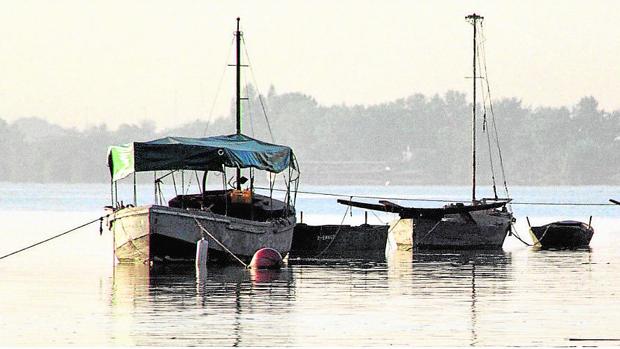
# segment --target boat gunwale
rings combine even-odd
[[[256,221],[235,217],[230,217],[211,212],[199,210],[183,209],[153,204],[140,206],[124,208],[115,212],[110,218],[110,223],[122,218],[141,215],[150,215],[151,213],[160,214],[168,214],[176,216],[206,220],[229,224],[230,225],[242,225],[251,226],[259,228],[267,228],[272,226],[281,220],[276,219],[269,221]],[[280,217],[286,221],[295,216],[291,214],[286,217]],[[260,234],[257,231],[252,233]]]

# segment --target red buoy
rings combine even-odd
[[[283,259],[280,253],[274,249],[270,248],[260,248],[254,255],[250,263],[250,268],[263,269],[280,269],[283,263]]]

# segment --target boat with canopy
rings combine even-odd
[[[143,262],[187,260],[195,259],[197,240],[205,239],[209,242],[209,261],[226,261],[237,260],[247,264],[257,250],[266,247],[274,249],[284,256],[289,252],[296,220],[294,207],[299,177],[299,167],[292,149],[287,146],[264,142],[250,137],[241,132],[240,82],[240,43],[242,34],[237,18],[237,29],[235,33],[237,44],[237,130],[236,134],[200,138],[178,137],[167,137],[145,142],[134,142],[108,148],[108,160],[111,176],[112,213],[107,226],[113,232],[115,256],[122,262]],[[187,171],[195,171],[201,190],[196,194],[186,194],[184,190],[166,203],[163,199],[161,185],[163,178]],[[273,189],[267,196],[255,192],[255,171],[265,171],[269,173],[269,188],[274,189],[276,174],[284,174],[286,187],[284,198],[279,200],[273,197]],[[153,172],[155,203],[147,205],[137,205],[136,176],[138,172]],[[125,205],[118,196],[118,181],[133,176],[133,204]],[[208,172],[217,172],[222,176],[223,189],[207,190]],[[236,174],[227,180],[227,169],[233,169]],[[249,171],[250,180],[242,175],[242,170]],[[202,181],[198,172],[202,172]]]

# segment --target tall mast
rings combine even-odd
[[[478,15],[474,13],[465,17],[473,26],[473,75],[472,79],[473,83],[473,92],[472,115],[472,202],[476,200],[476,82],[477,78],[476,71],[476,52],[477,22],[482,21],[484,17]]]
[[[237,21],[237,29],[235,33],[236,41],[236,134],[239,135],[241,134],[241,81],[240,77],[241,73],[240,71],[241,67],[241,52],[240,48],[241,40],[240,22],[240,18],[238,16]],[[241,190],[241,185],[240,181],[241,175],[241,169],[237,166],[236,174],[237,190]]]

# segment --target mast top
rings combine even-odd
[[[467,16],[466,15],[465,19],[476,21],[476,20],[480,20],[484,19],[484,17],[479,15],[475,13],[472,14]]]

